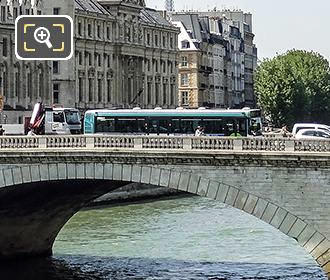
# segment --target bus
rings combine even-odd
[[[135,108],[133,109],[115,109],[89,110],[85,112],[84,121],[84,134],[126,134],[185,135],[194,135],[198,126],[202,127],[205,135],[214,136],[244,136],[255,135],[261,132],[261,113],[259,109],[252,109],[248,108],[238,109],[207,109],[203,108],[195,109],[185,109],[181,108],[175,109],[163,109],[159,108],[151,109],[145,109]]]

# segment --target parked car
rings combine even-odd
[[[325,131],[329,133],[330,133],[330,126],[322,124],[308,123],[296,123],[293,127],[292,131],[292,135],[295,136],[298,132],[299,131],[303,129],[317,129]]]
[[[329,139],[330,141],[330,132],[325,131],[327,130],[317,129],[301,129],[296,133],[295,138],[298,139],[302,139],[321,140],[325,140]]]

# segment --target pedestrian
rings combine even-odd
[[[195,136],[202,136],[202,130],[201,126],[197,126],[197,128],[195,132]]]
[[[287,128],[287,125],[283,125],[280,132],[283,138],[284,137],[289,137],[290,133]]]

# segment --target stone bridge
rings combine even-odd
[[[83,136],[69,137],[0,137],[0,258],[6,259],[24,257],[51,255],[54,241],[58,233],[67,221],[80,209],[92,200],[101,195],[131,182],[151,184],[180,190],[217,200],[239,209],[256,217],[273,226],[283,233],[293,238],[310,253],[329,276],[330,272],[330,141],[297,141],[288,139],[218,138],[203,137],[199,138],[165,137]]]

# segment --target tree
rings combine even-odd
[[[270,119],[274,126],[280,127],[284,124],[291,126],[297,122],[313,122],[330,124],[330,71],[329,62],[318,53],[299,50],[292,50],[282,55],[279,55],[272,59],[266,59],[257,67],[255,79],[255,90],[258,102],[266,117]]]

